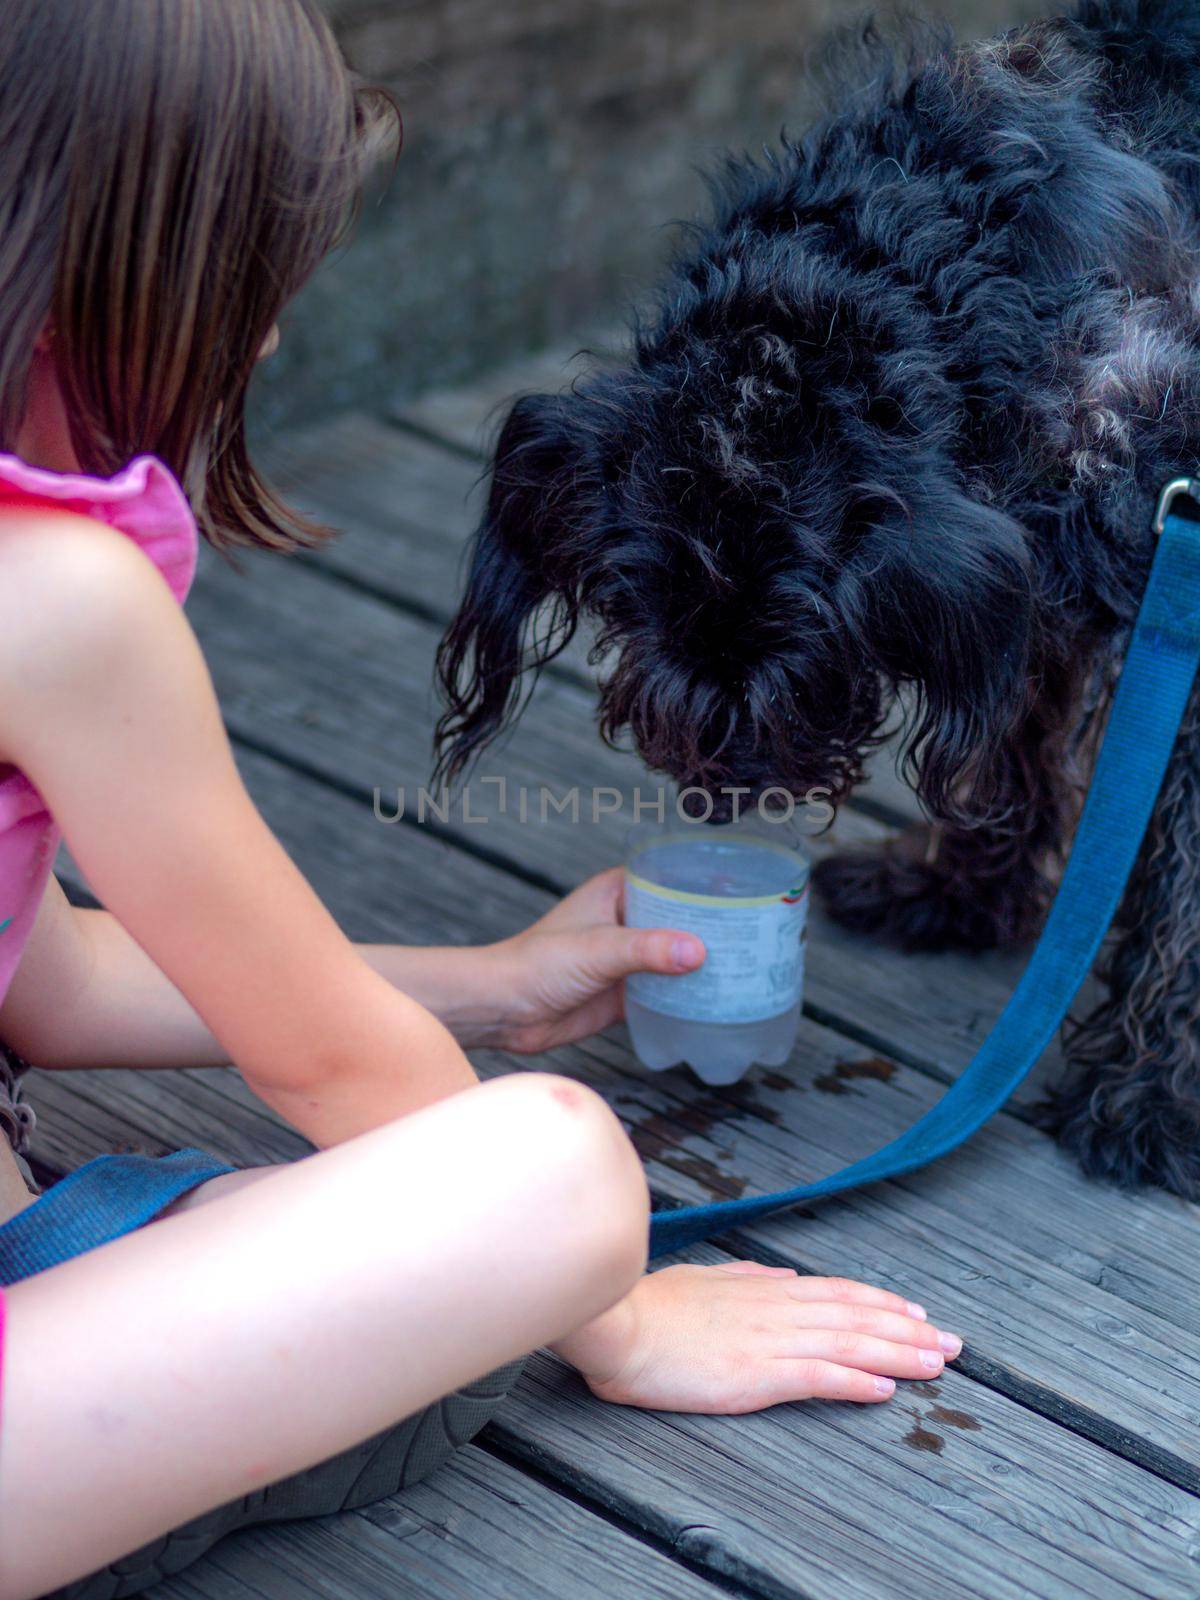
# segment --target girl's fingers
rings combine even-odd
[[[547,1023],[549,1035],[555,1043],[568,1043],[589,1037],[622,1019],[624,1014],[623,996],[618,988],[610,988],[579,1005],[571,1008]]]
[[[564,928],[572,926],[582,928],[591,926],[597,922],[613,923],[619,920],[619,909],[623,898],[625,875],[624,868],[619,866],[599,872],[565,898],[542,919],[542,923]]]
[[[763,1404],[768,1405],[807,1400],[811,1398],[867,1404],[882,1403],[895,1393],[895,1384],[891,1379],[826,1360],[800,1359],[790,1360],[782,1359],[772,1365],[778,1369],[767,1376]]]
[[[774,1267],[748,1260],[741,1260],[721,1264],[722,1272],[734,1274],[768,1276],[778,1278],[794,1279],[798,1277],[796,1270],[788,1267]]]
[[[848,1303],[880,1307],[923,1321],[926,1314],[923,1307],[897,1294],[849,1279],[800,1276],[789,1293],[796,1299],[807,1301]]]
[[[781,1349],[781,1356],[828,1362],[894,1378],[925,1379],[940,1376],[946,1359],[939,1350],[922,1348],[849,1331],[804,1329],[787,1338],[786,1347]]]
[[[609,985],[635,973],[650,972],[668,975],[682,975],[700,966],[705,958],[705,946],[696,936],[665,929],[628,929],[623,927],[598,925],[577,933],[574,957],[577,970],[595,984]]]
[[[801,1326],[812,1329],[850,1331],[871,1335],[895,1343],[939,1350],[951,1360],[960,1353],[963,1341],[956,1335],[942,1330],[931,1324],[889,1310],[852,1303],[836,1303],[806,1302],[799,1307],[788,1305],[789,1319],[798,1319]]]

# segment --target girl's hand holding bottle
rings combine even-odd
[[[595,875],[520,934],[488,946],[421,950],[413,947],[375,946],[364,951],[372,966],[427,1005],[449,1027],[464,1048],[494,1047],[518,1054],[536,1054],[586,1038],[620,1020],[623,1014],[623,980],[633,972],[648,971],[670,975],[688,973],[704,961],[704,944],[694,936],[665,929],[635,930],[620,925],[624,874],[619,867]]]

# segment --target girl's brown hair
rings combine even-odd
[[[5,0],[0,43],[0,450],[13,451],[24,413],[30,370],[38,340],[48,335],[77,456],[86,472],[108,476],[143,451],[159,455],[187,487],[205,533],[217,544],[253,542],[284,547],[314,539],[318,531],[283,506],[250,464],[245,437],[244,400],[259,353],[283,307],[337,240],[353,213],[367,157],[397,121],[387,96],[355,86],[315,0]]]

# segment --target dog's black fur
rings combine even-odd
[[[1195,0],[1084,0],[1073,17],[1030,25],[983,46],[935,48],[898,69],[865,31],[867,68],[828,121],[758,161],[731,161],[719,180],[714,220],[692,231],[626,366],[597,372],[567,394],[520,399],[504,426],[466,596],[440,656],[450,706],[439,730],[446,767],[456,771],[512,714],[522,671],[542,666],[587,615],[616,662],[601,695],[605,735],[628,729],[647,763],[688,784],[851,790],[899,692],[908,714],[908,770],[937,831],[917,830],[889,853],[826,861],[818,881],[839,921],[917,948],[1014,944],[1037,930],[1073,823],[1100,721],[1152,558],[1151,518],[1158,488],[1200,463],[1200,4]],[[1200,1198],[1200,694],[1192,704],[1107,960],[1108,1000],[1068,1038],[1069,1073],[1045,1115],[1090,1173]]]

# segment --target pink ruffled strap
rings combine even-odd
[[[186,597],[195,574],[198,550],[198,531],[193,513],[180,485],[166,466],[154,456],[140,456],[110,479],[51,472],[30,466],[17,457],[0,453],[0,503],[27,500],[53,504],[104,523],[132,538],[160,570],[180,604]]]

